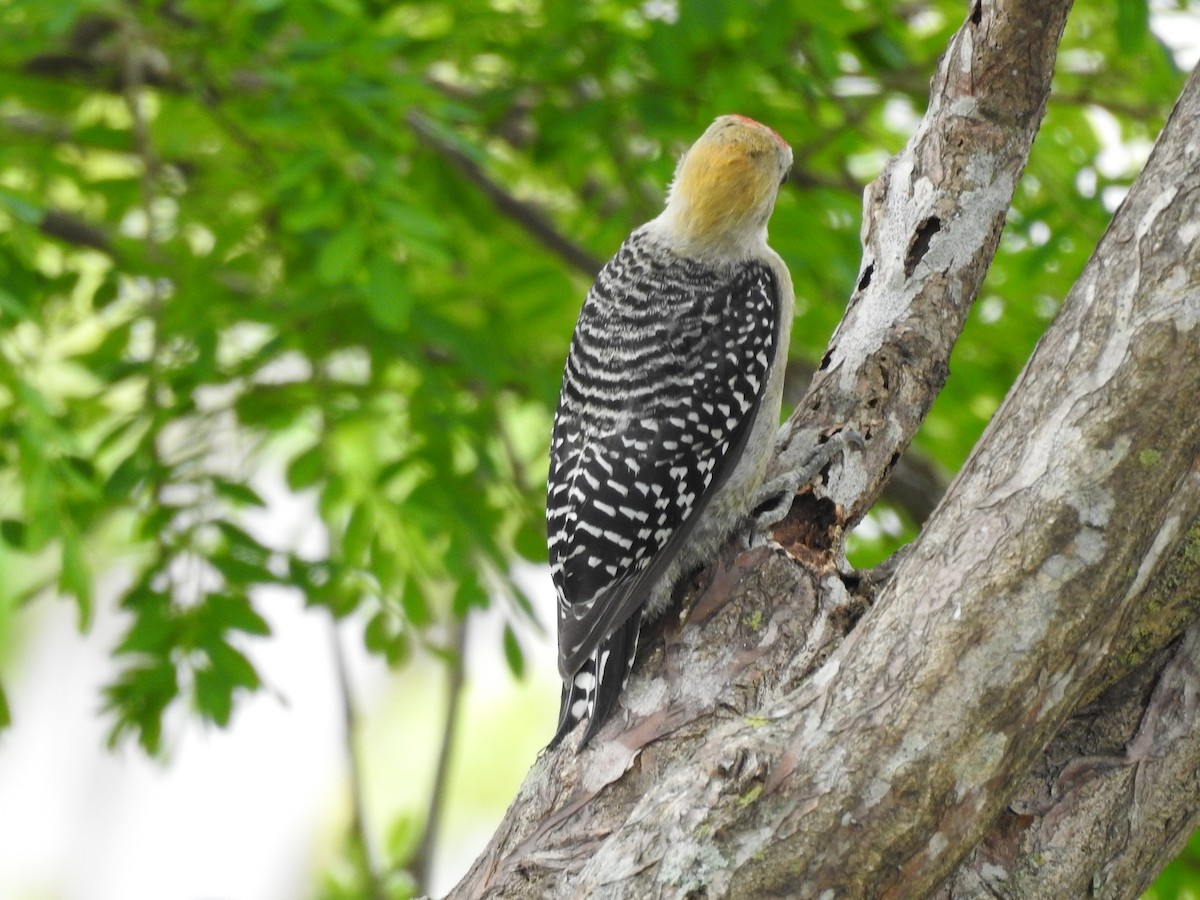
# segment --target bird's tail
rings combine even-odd
[[[636,653],[642,621],[641,613],[635,613],[602,642],[575,675],[563,681],[558,728],[547,748],[553,749],[585,716],[589,721],[578,748],[582,750],[607,720],[628,679]]]

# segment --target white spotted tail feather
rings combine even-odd
[[[611,712],[631,670],[643,617],[661,613],[679,576],[705,558],[750,511],[774,443],[792,311],[792,286],[786,268],[766,243],[766,227],[778,189],[791,165],[791,152],[775,132],[741,116],[719,117],[680,161],[663,214],[635,231],[601,272],[584,302],[568,355],[552,439],[547,514],[550,563],[558,600],[559,664],[564,689],[554,746],[585,717],[589,720],[579,747],[590,740]]]

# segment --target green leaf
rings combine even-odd
[[[178,694],[177,672],[169,659],[155,658],[124,670],[115,682],[104,689],[105,707],[116,714],[116,721],[109,735],[109,745],[114,746],[125,736],[135,734],[139,742],[148,754],[157,755],[161,745],[163,713]]]
[[[290,153],[277,172],[272,182],[271,189],[276,192],[282,192],[300,185],[310,178],[319,179],[319,175],[314,175],[315,170],[327,161],[326,155],[316,148],[302,148]],[[273,6],[285,0],[270,0]],[[266,8],[261,6],[263,0],[259,0],[258,8]]]
[[[691,25],[696,35],[714,36],[723,30],[731,11],[728,0],[683,0],[680,5],[680,21],[685,25]]]
[[[15,296],[4,289],[0,288],[0,311],[18,319],[22,319],[27,318],[30,314],[30,309]]]
[[[70,476],[78,479],[77,484],[89,485],[96,479],[96,469],[91,460],[75,455],[66,455],[61,458],[66,473]]]
[[[1118,44],[1121,52],[1128,55],[1140,51],[1144,46],[1149,29],[1149,5],[1147,0],[1116,0],[1116,13],[1115,28]]]
[[[514,537],[514,548],[519,555],[532,562],[546,562],[548,558],[548,550],[544,523],[539,519],[535,521],[526,518],[521,523]]]
[[[271,632],[269,624],[254,608],[247,596],[224,593],[216,593],[208,596],[205,604],[213,621],[222,631],[234,630],[259,636],[268,636]]]
[[[292,490],[297,492],[313,486],[321,479],[325,471],[324,449],[321,444],[316,444],[293,458],[286,469],[286,478],[288,485]]]
[[[511,597],[518,610],[525,616],[528,624],[536,633],[544,635],[545,629],[538,617],[534,604],[536,600],[535,595],[522,589],[518,585],[514,585]]]
[[[362,261],[367,242],[366,229],[360,221],[354,220],[343,225],[336,234],[323,245],[317,259],[317,274],[320,281],[327,285],[343,284],[356,272]]]
[[[357,19],[362,18],[363,12],[361,7],[357,0],[321,0],[322,4],[330,9],[346,17],[353,19]]]
[[[72,595],[76,600],[79,613],[79,631],[86,631],[90,629],[93,613],[91,587],[91,571],[85,559],[82,541],[78,533],[71,529],[64,529],[61,540],[59,588],[64,593]]]
[[[369,503],[363,502],[356,505],[348,520],[342,542],[342,550],[345,560],[352,565],[366,565],[373,535],[374,519]]]
[[[180,512],[180,508],[160,501],[158,505],[151,505],[148,512],[138,524],[136,534],[140,540],[156,540],[173,524],[176,517]]]
[[[312,195],[305,200],[297,199],[291,200],[286,206],[281,222],[285,230],[294,233],[305,233],[321,227],[332,227],[345,219],[343,186],[339,185],[333,189],[320,190],[320,183],[315,183]]]
[[[260,495],[246,484],[217,477],[213,479],[214,490],[220,496],[238,505],[266,508],[267,504]]]
[[[403,592],[401,599],[401,605],[409,623],[419,630],[432,623],[433,619],[432,612],[421,590],[410,585],[408,589]]]
[[[232,589],[239,589],[258,584],[268,584],[276,582],[277,578],[264,561],[244,559],[243,555],[229,552],[217,552],[210,555],[207,561],[223,575]]]
[[[393,636],[393,629],[388,612],[381,610],[372,616],[364,630],[364,645],[372,653],[383,655]]]
[[[133,432],[144,429],[147,423],[144,419],[138,416],[134,416],[118,422],[106,433],[96,447],[97,453],[102,453],[133,437]]]
[[[462,573],[456,587],[452,607],[454,614],[459,618],[464,618],[472,608],[484,609],[488,607],[489,595],[477,578],[468,573]]]
[[[27,225],[36,225],[41,222],[45,211],[43,207],[35,205],[14,193],[7,190],[0,190],[0,206],[6,208],[15,219]]]
[[[227,725],[230,719],[233,705],[233,687],[221,673],[212,668],[202,667],[194,671],[195,699],[198,711],[206,718],[223,727]]]
[[[16,519],[0,519],[0,538],[11,547],[18,550],[24,549],[27,530],[24,522]]]
[[[137,483],[144,475],[143,460],[140,453],[134,452],[119,463],[113,470],[103,485],[103,491],[106,496],[115,499],[123,499],[127,497]]]
[[[376,531],[372,539],[370,551],[370,561],[371,569],[378,580],[383,594],[388,595],[395,595],[401,586],[402,570],[402,563],[398,553],[393,550],[390,542],[386,541],[380,531]]]
[[[254,690],[262,684],[256,670],[242,652],[223,640],[218,640],[204,645],[204,650],[218,672],[233,686]]]
[[[387,644],[384,651],[387,664],[394,669],[400,667],[410,658],[412,649],[412,642],[407,633],[399,630]]]
[[[339,565],[311,566],[310,574],[317,575],[323,571],[329,574],[328,580],[323,583],[311,585],[305,593],[306,604],[324,606],[336,618],[340,619],[349,615],[359,608],[364,599],[365,592],[362,580],[354,573]]]
[[[522,648],[510,624],[506,624],[503,635],[503,646],[506,663],[514,676],[521,679],[525,673],[525,660]]]
[[[227,520],[221,519],[213,523],[220,532],[227,543],[230,553],[237,559],[261,568],[267,568],[273,554],[271,550],[259,542],[251,535],[241,527]]]
[[[901,71],[908,65],[909,61],[902,44],[889,33],[889,29],[883,26],[867,28],[852,37],[862,56],[874,66],[884,70]]]
[[[367,309],[373,319],[389,331],[399,333],[404,331],[408,325],[413,299],[412,291],[401,267],[386,256],[376,255],[369,261],[368,268],[369,275],[366,287]]]
[[[181,625],[170,606],[169,599],[160,594],[156,595],[163,602],[152,604],[141,604],[137,607],[133,621],[116,648],[117,653],[146,653],[166,655],[180,642]]]
[[[234,404],[234,408],[240,421],[247,425],[260,427],[271,432],[282,432],[297,419],[313,400],[311,387],[307,384],[285,384],[281,385],[255,385],[240,394]]]
[[[0,681],[0,731],[2,731],[10,726],[12,722],[11,711],[7,698],[3,683]]]
[[[386,846],[389,858],[399,860],[408,860],[419,844],[422,835],[422,831],[413,815],[401,814],[394,818],[387,831]]]

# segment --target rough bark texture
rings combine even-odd
[[[916,448],[910,446],[895,463],[885,481],[880,498],[904,514],[918,526],[925,522],[945,493],[949,478],[939,464]],[[816,373],[816,366],[805,360],[791,359],[788,364],[784,389],[784,406],[789,409],[800,406]]]
[[[948,374],[950,354],[994,254],[1013,194],[1044,112],[1059,41],[1071,3],[1067,0],[973,3],[967,20],[952,40],[932,84],[930,105],[913,139],[866,190],[862,231],[864,254],[856,287],[807,397],[792,418],[776,469],[795,465],[821,436],[849,427],[867,440],[863,457],[832,472],[824,494],[844,508],[845,524],[857,523],[875,501],[897,459],[919,427]]]
[[[934,81],[932,104],[916,136],[868,192],[863,233],[865,255],[857,289],[808,397],[790,422],[779,465],[793,465],[819,437],[853,428],[866,442],[830,467],[822,486],[802,494],[775,536],[784,549],[726,552],[708,582],[650,645],[627,688],[622,710],[582,755],[567,745],[539,758],[487,850],[453,894],[462,897],[740,897],[1075,896],[1102,885],[1106,896],[1132,896],[1175,850],[1197,815],[1197,635],[1162,649],[1197,617],[1200,518],[1200,80],[1193,76],[1147,167],[1005,403],[918,539],[870,606],[875,581],[841,572],[841,536],[871,505],[944,380],[948,356],[994,250],[1011,195],[1041,116],[1068,2],[974,2]]]
[[[938,900],[963,900],[973,898],[1080,897],[1134,897],[1144,890],[1168,858],[1177,854],[1200,823],[1200,743],[1193,734],[1200,711],[1200,627],[1193,625],[1181,641],[1147,661],[1070,719],[1032,767],[987,836],[934,896]]]
[[[1132,600],[1200,513],[1193,466],[1200,451],[1200,417],[1174,415],[1200,397],[1200,266],[1195,233],[1200,216],[1200,90],[1193,78],[1154,155],[1025,371],[878,603],[812,679],[780,708],[780,719],[743,743],[745,751],[763,754],[769,746],[794,746],[775,761],[765,786],[777,813],[774,829],[815,850],[790,873],[765,862],[745,867],[737,885],[815,896],[829,887],[851,896],[931,888],[998,813],[1014,783],[1084,695],[1107,657],[1127,652]]]

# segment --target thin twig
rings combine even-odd
[[[52,208],[45,211],[38,226],[42,234],[76,246],[96,250],[115,259],[116,254],[108,233],[101,228],[62,210]]]
[[[1049,98],[1050,105],[1069,106],[1096,107],[1104,109],[1115,115],[1122,115],[1134,120],[1143,122],[1160,123],[1165,120],[1171,108],[1170,102],[1163,104],[1153,104],[1139,105],[1120,102],[1109,97],[1097,96],[1090,90],[1082,90],[1075,92],[1054,91]]]
[[[469,620],[464,618],[454,624],[453,641],[453,655],[448,664],[447,696],[441,744],[422,839],[413,856],[411,867],[417,886],[417,895],[428,894],[440,822],[445,803],[445,790],[465,675],[465,653],[467,641],[467,625]]]
[[[473,159],[441,135],[428,118],[415,109],[406,115],[406,121],[423,143],[435,150],[470,181],[478,187],[501,213],[517,223],[546,247],[582,273],[593,276],[600,270],[602,261],[558,231],[546,215],[534,205],[519,199],[493,180]]]
[[[130,16],[121,23],[122,81],[122,96],[131,118],[131,130],[135,154],[141,164],[139,184],[141,206],[146,220],[143,239],[147,261],[161,262],[155,207],[159,169],[157,153],[153,145],[144,102],[143,37],[137,20]],[[162,317],[164,296],[157,278],[147,277],[146,315],[151,325],[151,350],[146,363],[145,407],[150,428],[146,442],[158,473],[149,483],[153,507],[162,508],[162,492],[174,468],[166,461],[160,440],[165,413],[159,391],[162,382],[163,336]],[[158,529],[154,538],[157,560],[168,560],[173,553],[166,529]],[[171,573],[171,591],[175,590],[175,576]]]
[[[122,31],[123,37],[123,97],[131,116],[132,133],[136,154],[141,163],[140,184],[141,203],[146,220],[145,242],[149,253],[153,254],[157,239],[154,203],[156,197],[159,166],[158,158],[149,133],[149,126],[143,101],[144,73],[142,62],[144,47],[138,26],[132,20],[124,23]],[[159,301],[156,281],[151,279],[151,302],[156,305]]]
[[[206,58],[202,56],[196,60],[195,67],[197,71],[196,82],[191,93],[197,98],[215,122],[233,142],[242,148],[256,165],[268,172],[273,170],[271,158],[261,143],[248,133],[225,109],[223,103],[224,97],[222,92],[217,86],[217,80],[209,73]],[[255,76],[245,75],[245,80],[250,80]]]
[[[365,781],[357,751],[357,714],[347,666],[335,620],[330,619],[331,641],[343,718],[343,730],[350,782],[352,809],[351,831],[353,840],[361,854],[367,882],[368,893],[371,900],[386,900],[378,855],[367,826],[365,806]]]

